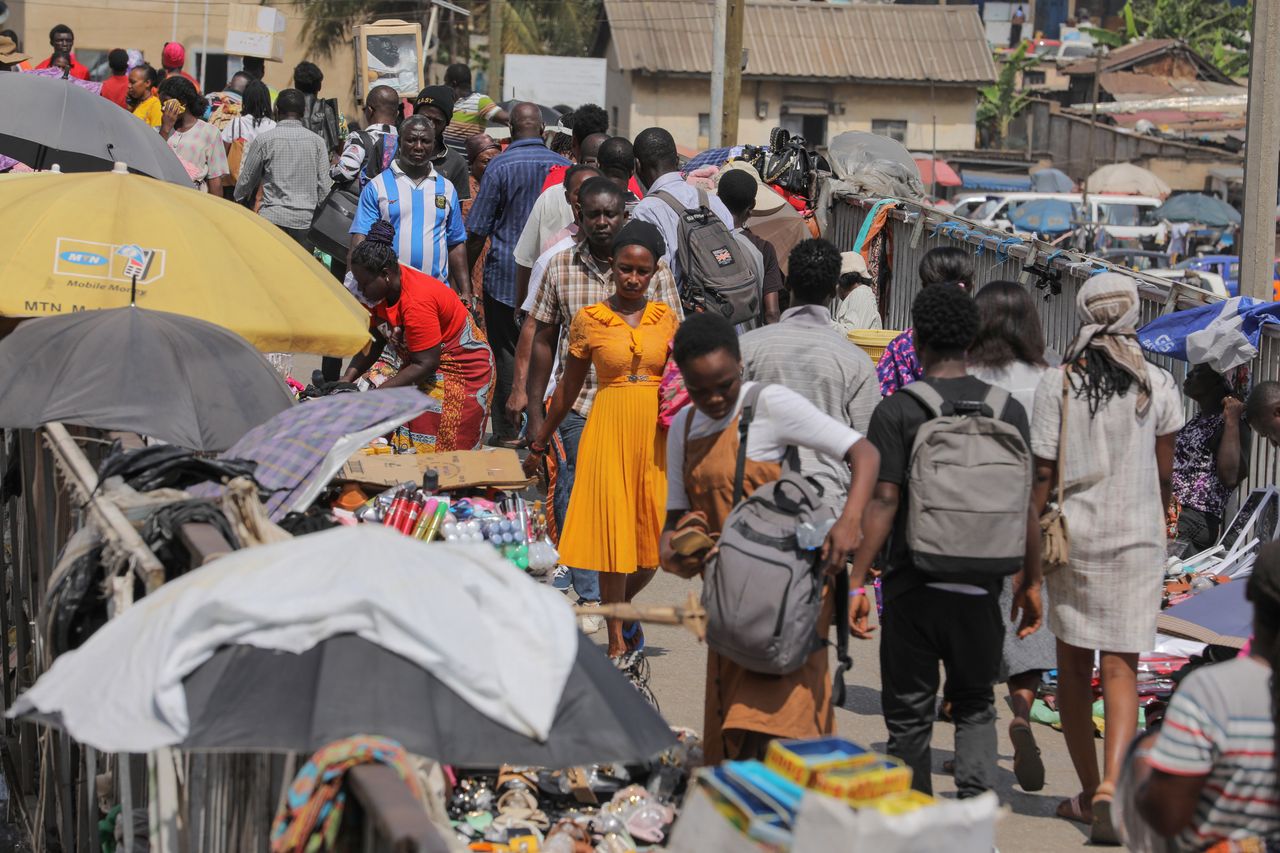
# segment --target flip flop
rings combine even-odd
[[[1114,786],[1108,783],[1103,783],[1099,788],[1091,803],[1092,819],[1090,839],[1091,843],[1101,845],[1118,846],[1121,842],[1112,818]]]
[[[1015,724],[1010,727],[1009,736],[1014,748],[1013,768],[1017,781],[1025,792],[1036,792],[1042,790],[1045,783],[1045,769],[1040,752],[1029,724]]]
[[[1062,819],[1091,826],[1092,818],[1086,815],[1083,808],[1083,791],[1071,798],[1061,801],[1056,809],[1056,815]]]

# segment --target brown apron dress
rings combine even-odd
[[[752,672],[708,649],[703,741],[706,765],[728,760],[762,758],[769,741],[775,738],[811,738],[834,732],[834,724],[826,645],[813,653],[799,670],[785,675],[771,675]],[[691,510],[705,513],[712,531],[720,531],[733,506],[734,478],[739,440],[737,418],[718,434],[694,439],[687,437],[692,415],[686,421],[683,479]],[[749,495],[757,488],[780,477],[781,463],[745,459],[744,494]],[[834,602],[830,583],[824,591],[824,604],[818,627],[820,636],[826,638],[833,618]]]

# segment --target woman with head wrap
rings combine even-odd
[[[1166,549],[1164,510],[1170,498],[1174,441],[1184,421],[1180,395],[1171,374],[1145,360],[1134,333],[1139,316],[1138,294],[1132,278],[1108,272],[1089,279],[1077,294],[1077,309],[1082,325],[1060,368],[1047,369],[1036,391],[1032,426],[1032,450],[1036,457],[1035,504],[1043,509],[1060,477],[1064,496],[1063,511],[1071,538],[1068,564],[1047,577],[1050,628],[1056,636],[1059,677],[1058,704],[1067,745],[1081,785],[1081,793],[1059,805],[1058,816],[1091,825],[1094,842],[1117,844],[1110,805],[1126,748],[1137,731],[1136,668],[1139,654],[1154,647]],[[1099,777],[1094,740],[1092,677],[1096,651],[1101,653],[1101,680],[1105,711],[1104,769]],[[1061,427],[1066,447],[1058,447]]]
[[[373,316],[372,331],[376,340],[369,350],[356,356],[342,379],[350,383],[364,376],[374,388],[414,386],[433,397],[428,410],[397,429],[392,441],[396,452],[428,453],[478,449],[482,442],[493,383],[494,360],[486,339],[457,294],[444,283],[416,269],[399,263],[393,245],[395,233],[389,222],[374,222],[364,240],[351,253],[350,270],[358,285],[360,297]]]
[[[614,237],[611,276],[615,292],[604,301],[585,307],[573,318],[569,331],[568,358],[544,423],[530,442],[531,453],[524,466],[531,475],[545,456],[550,438],[577,399],[589,369],[594,366],[598,389],[578,447],[577,472],[559,546],[563,564],[600,572],[601,599],[603,604],[629,602],[652,578],[658,563],[658,544],[666,496],[665,437],[658,429],[658,388],[678,321],[671,307],[648,299],[649,284],[666,249],[660,232],[654,225],[633,219]],[[642,647],[643,637],[638,622],[624,627],[622,620],[608,619],[609,653],[613,658]]]

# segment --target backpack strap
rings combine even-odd
[[[668,192],[664,190],[654,194],[670,207],[676,213],[678,217],[683,218],[688,211],[682,204],[675,199],[675,197]]]
[[[838,663],[833,672],[833,685],[832,701],[835,707],[843,705],[846,697],[846,688],[843,675],[852,668],[853,662],[848,650],[850,635],[849,621],[850,603],[850,581],[848,569],[843,569],[836,575],[834,584],[835,604],[836,642],[835,647]]]
[[[932,418],[937,418],[943,416],[943,409],[946,403],[937,390],[927,383],[922,381],[917,381],[901,387],[899,391],[905,393],[914,398],[923,405]]]
[[[755,383],[745,394],[738,421],[739,445],[735,468],[733,504],[737,505],[743,497],[745,468],[749,428],[754,417],[756,405],[761,392],[765,386],[761,383]]]
[[[1000,419],[1008,402],[1010,395],[1008,391],[996,385],[991,385],[983,401],[984,405],[991,411],[991,418]]]

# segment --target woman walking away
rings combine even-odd
[[[665,303],[648,300],[649,284],[666,249],[657,227],[637,220],[626,224],[613,240],[611,272],[615,293],[604,301],[579,310],[569,328],[568,360],[544,422],[529,444],[531,452],[524,462],[525,472],[531,476],[547,454],[548,442],[577,399],[590,368],[594,366],[599,388],[585,425],[578,449],[578,468],[559,545],[563,564],[599,572],[602,604],[629,602],[651,581],[657,567],[663,503],[667,490],[664,438],[658,429],[658,389],[677,324],[676,314]],[[639,624],[608,618],[608,654],[615,658],[643,648],[643,634]]]
[[[756,383],[744,382],[738,339],[733,327],[721,316],[705,312],[689,317],[678,330],[672,351],[693,404],[680,412],[671,424],[667,445],[668,494],[666,523],[661,546],[662,566],[686,579],[700,573],[708,553],[704,548],[689,556],[676,551],[676,531],[695,525],[718,534],[734,505],[734,487],[739,448],[738,418],[745,395]],[[834,731],[826,646],[812,653],[798,671],[780,675],[754,673],[708,649],[703,745],[708,766],[726,759],[760,759],[772,738],[811,738]],[[763,386],[748,433],[742,480],[745,496],[780,476],[782,459],[788,448],[807,448],[845,461],[852,470],[852,482],[841,514],[822,545],[821,556],[828,574],[840,573],[861,539],[862,516],[879,472],[879,452],[856,431],[822,413],[805,398],[782,385]],[[827,582],[817,634],[825,640],[834,613],[833,584]]]
[[[1253,638],[1250,653],[1226,662],[1199,668],[1184,679],[1172,698],[1160,732],[1148,736],[1139,748],[1135,769],[1137,811],[1157,834],[1173,840],[1172,849],[1183,851],[1273,850],[1280,835],[1280,786],[1277,781],[1275,740],[1280,701],[1275,672],[1280,666],[1280,543],[1271,542],[1261,548],[1251,577],[1247,580],[1246,595],[1253,605]]]
[[[1043,331],[1034,300],[1026,288],[1016,282],[995,280],[982,288],[974,298],[979,314],[979,333],[967,356],[969,375],[1004,389],[1024,407],[1029,419],[1034,417],[1035,393],[1046,368],[1043,355],[1045,347]],[[1008,618],[1013,606],[1013,591],[1021,579],[1016,576],[1005,580],[1002,590],[1000,608],[1006,623],[1001,672],[1008,689],[1013,718],[1009,726],[1009,736],[1014,748],[1013,766],[1018,783],[1025,791],[1039,791],[1044,785],[1044,767],[1030,724],[1031,708],[1044,672],[1056,668],[1055,637],[1046,625],[1022,640],[1018,636],[1018,625]]]
[[[364,375],[374,388],[414,386],[433,397],[430,409],[397,429],[392,441],[396,452],[447,452],[478,449],[483,438],[493,384],[494,360],[486,339],[457,294],[444,283],[399,262],[392,246],[396,235],[390,223],[381,220],[372,225],[365,240],[351,252],[351,272],[373,317],[371,330],[376,340],[370,350],[354,358],[342,380],[352,383]]]
[[[938,247],[927,252],[921,260],[918,270],[922,289],[938,284],[955,284],[973,296],[974,290],[974,268],[971,254],[957,247]],[[882,396],[888,396],[903,386],[921,378],[923,371],[915,352],[913,330],[909,328],[891,341],[877,364],[877,372],[880,383]]]
[[[273,117],[273,109],[269,90],[261,81],[253,80],[245,85],[240,113],[232,118],[222,131],[222,139],[229,152],[235,140],[243,140],[243,148],[247,150],[248,145],[259,135],[275,127],[276,123]]]
[[[1225,378],[1207,365],[1200,364],[1190,370],[1183,384],[1184,394],[1198,405],[1199,413],[1186,423],[1176,439],[1173,474],[1173,493],[1180,505],[1176,538],[1186,546],[1188,556],[1208,549],[1216,543],[1221,530],[1223,510],[1231,494],[1246,475],[1250,448],[1250,432],[1244,421],[1245,403],[1236,396]]]
[[[1036,459],[1035,503],[1042,512],[1057,478],[1063,478],[1065,519],[1071,536],[1069,563],[1047,577],[1050,627],[1057,638],[1059,681],[1058,703],[1068,748],[1082,792],[1059,805],[1058,816],[1091,825],[1094,843],[1118,843],[1111,817],[1111,803],[1125,751],[1137,728],[1136,665],[1140,653],[1154,646],[1165,556],[1164,508],[1170,500],[1174,439],[1183,422],[1180,395],[1169,373],[1145,361],[1133,328],[1140,314],[1135,282],[1122,274],[1108,273],[1089,278],[1077,295],[1077,309],[1082,325],[1061,367],[1047,370],[1036,392],[1031,445]],[[1101,653],[1101,678],[1105,712],[1104,768],[1100,779],[1094,743],[1092,676],[1096,651]],[[1066,447],[1059,448],[1059,434],[1065,414]]]

